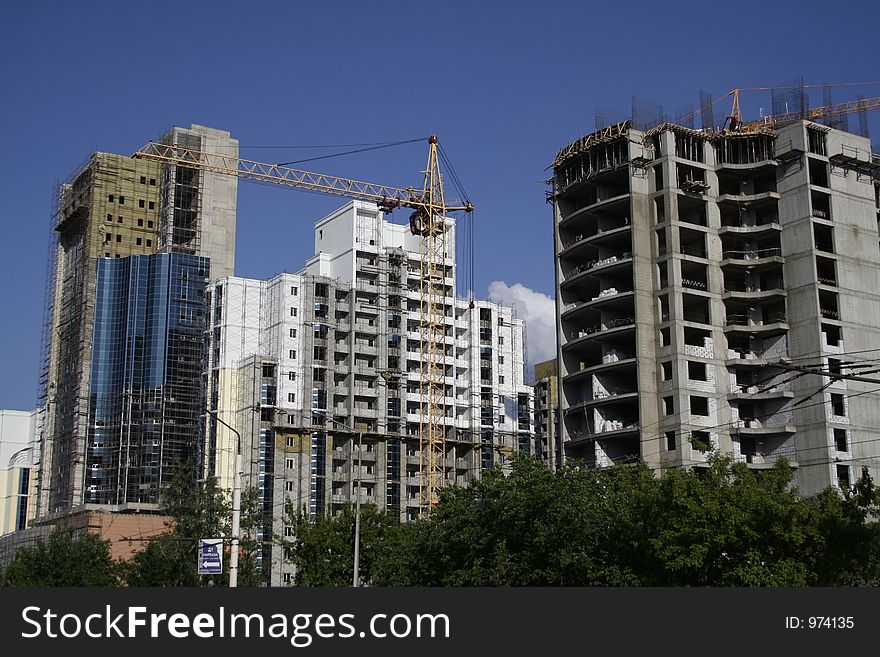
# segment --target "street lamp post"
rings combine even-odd
[[[239,553],[241,498],[241,491],[243,468],[241,450],[241,435],[237,430],[220,418],[216,410],[208,411],[216,420],[229,429],[236,435],[237,441],[234,470],[233,506],[232,511],[232,538],[230,555],[229,578],[229,588],[237,588]]]
[[[362,446],[363,432],[331,418],[324,411],[313,411],[332,423],[341,427],[346,430],[357,434],[358,438],[358,453],[357,476],[356,480],[357,486],[355,512],[355,531],[354,542],[353,587],[360,587],[359,574],[360,540],[361,512],[361,492],[362,458]]]

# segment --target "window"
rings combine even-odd
[[[107,216],[107,220],[108,222],[112,222],[113,220],[113,215],[108,213]]]
[[[286,469],[293,469],[294,467],[294,459],[292,458],[287,458],[285,464]]]
[[[147,239],[146,241],[146,245],[147,247],[151,247],[152,245],[152,241],[151,239]]]
[[[155,202],[153,201],[149,201],[148,204],[148,209],[152,210],[155,209]]]
[[[504,384],[504,377],[503,375],[499,375],[498,379],[498,383],[500,384]]]
[[[288,402],[294,403],[295,401],[295,393],[288,393]]]
[[[294,316],[293,317],[297,316],[298,312],[298,309],[295,307],[291,307],[290,310],[290,316]]]
[[[122,242],[122,238],[121,234],[116,234],[116,241],[117,243],[121,243]]]
[[[671,361],[661,362],[661,381],[671,381],[673,377],[673,370]]]
[[[690,442],[694,449],[701,452],[709,451],[712,447],[711,438],[709,433],[704,431],[692,431],[690,437]]]
[[[664,410],[665,415],[669,416],[674,414],[674,396],[668,396],[663,398]]]
[[[123,223],[123,218],[122,216],[118,216],[117,221],[117,223]]]
[[[709,399],[705,397],[695,396],[690,396],[690,410],[692,415],[703,416],[709,416]]]
[[[671,451],[676,449],[676,431],[665,431],[666,443],[666,449]]]
[[[707,381],[707,370],[706,363],[695,361],[688,361],[688,377],[690,380],[703,381]]]
[[[504,364],[504,356],[499,356],[498,359],[499,366]]]
[[[140,208],[144,208],[145,206],[145,200],[143,199],[139,199],[138,202]]]
[[[671,337],[670,328],[666,327],[659,330],[660,342],[660,347],[666,347],[671,344]]]
[[[113,194],[109,194],[108,197],[108,202],[114,202],[114,198],[115,198]]]
[[[500,326],[504,326],[505,322],[503,317],[499,316],[498,319],[498,325]]]
[[[286,440],[286,446],[289,447],[294,447],[295,441],[296,440],[292,437],[287,437]]]
[[[283,529],[284,535],[286,537],[292,537],[293,535],[293,528],[289,526],[285,525]]]
[[[137,224],[139,227],[143,227],[144,223],[144,221],[143,219],[139,219],[137,220]]]
[[[147,181],[145,176],[141,176],[140,179],[140,183],[142,184],[146,184]]]
[[[833,415],[842,416],[846,416],[845,401],[844,394],[831,393],[831,406]]]
[[[294,371],[289,371],[288,374],[288,380],[291,381],[295,381],[296,379],[296,372]]]
[[[291,493],[294,489],[294,482],[290,481],[286,481],[288,482],[285,482],[285,490]]]
[[[290,290],[291,290],[290,293],[292,296],[297,296],[298,292],[298,287],[294,286],[292,286]]]
[[[147,223],[147,227],[149,228],[153,228],[153,222],[152,220],[148,220]]]
[[[289,330],[289,334],[291,338],[296,338],[297,336],[297,330],[296,328],[292,328]]]
[[[274,378],[275,374],[275,369],[274,365],[270,364],[264,364],[261,368],[262,378]]]
[[[844,452],[848,451],[847,433],[845,429],[841,429],[835,428],[833,431],[835,445],[835,449],[838,451]]]
[[[289,358],[292,359],[296,359],[296,350],[289,350]],[[294,374],[292,371],[291,374]]]
[[[842,489],[850,489],[850,479],[849,466],[841,465],[836,465],[836,471],[838,482],[838,487]]]
[[[152,178],[149,180],[149,184],[153,186],[157,185],[156,184],[156,179]]]
[[[503,336],[499,336],[498,338],[498,342],[499,346],[504,344],[504,340]]]
[[[136,237],[136,245],[140,246],[142,243],[142,238],[138,237],[137,239]]]
[[[108,243],[112,241],[112,234],[110,233],[106,233],[105,236],[105,243]]]
[[[119,198],[118,203],[121,205],[123,205],[125,201],[125,197],[120,195]]]

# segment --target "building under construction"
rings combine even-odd
[[[281,274],[267,281],[229,277],[217,280],[211,288],[211,346],[209,376],[209,408],[240,433],[245,465],[244,483],[257,488],[264,521],[257,537],[265,547],[262,562],[268,580],[277,585],[289,581],[291,572],[274,537],[291,536],[283,517],[287,503],[314,516],[337,513],[358,499],[386,510],[405,523],[424,514],[421,379],[424,360],[420,352],[421,255],[418,239],[407,226],[390,224],[373,203],[354,201],[317,222],[315,229],[315,255],[298,274]],[[445,261],[447,300],[444,312],[446,362],[442,425],[443,436],[442,485],[466,484],[492,465],[505,465],[513,452],[534,453],[532,389],[524,384],[525,325],[510,308],[489,302],[458,299],[455,293],[455,253],[450,250]],[[205,453],[223,488],[231,488],[237,438],[220,421],[209,424]],[[448,243],[455,244],[453,227]]]
[[[126,427],[139,414],[138,425],[152,432],[151,448],[163,454],[158,463],[174,462],[184,427],[196,426],[201,409],[194,389],[186,392],[180,386],[199,387],[199,373],[193,385],[184,381],[203,367],[203,344],[197,332],[176,330],[199,313],[205,322],[204,297],[198,294],[207,282],[209,256],[211,271],[220,276],[233,272],[236,179],[190,169],[106,153],[96,153],[58,191],[49,248],[36,458],[35,516],[45,517],[67,512],[83,504],[121,505],[155,501],[163,470],[146,457],[135,475],[127,470],[136,461],[131,450],[146,450],[146,438],[133,438]],[[199,126],[170,129],[162,139],[168,143],[184,142],[208,150],[237,153],[237,143],[227,133]],[[120,265],[112,261],[161,252],[194,256],[195,260],[176,258],[137,260]],[[140,363],[148,352],[154,374],[139,382],[129,365]],[[104,406],[110,393],[122,395],[115,402],[118,413]],[[106,362],[96,363],[93,350],[99,342]],[[126,297],[125,286],[143,297]],[[161,379],[176,372],[182,380]],[[96,327],[96,311],[106,323]],[[183,317],[167,318],[172,309]],[[128,321],[143,323],[138,331]],[[132,377],[126,381],[115,381],[118,376]],[[108,415],[117,417],[107,426]]]
[[[673,123],[655,111],[653,121],[636,102],[632,119],[608,125],[566,146],[556,157],[550,199],[554,207],[561,421],[559,437],[565,458],[576,457],[598,467],[642,459],[654,466],[704,466],[710,450],[717,449],[754,468],[768,468],[784,456],[794,465],[800,491],[809,495],[832,485],[848,486],[865,466],[878,477],[880,397],[876,381],[857,374],[880,357],[880,253],[878,239],[880,158],[872,153],[867,135],[844,131],[834,119],[853,111],[842,106],[809,110],[802,100],[803,89],[793,88],[802,101],[784,103],[785,114],[745,123],[736,104],[725,126],[713,126],[710,103],[703,104],[703,129],[694,129],[692,118]],[[860,99],[851,109],[868,110],[871,102]]]

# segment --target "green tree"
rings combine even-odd
[[[287,523],[293,530],[293,538],[281,540],[287,559],[294,565],[296,572],[295,584],[299,586],[321,587],[352,586],[354,571],[354,546],[355,512],[353,505],[346,505],[338,516],[320,516],[313,522],[305,508],[299,509],[289,503],[286,509]],[[372,584],[377,563],[388,549],[391,538],[400,528],[390,515],[380,511],[372,504],[366,504],[361,507],[359,570],[361,582],[366,585]]]
[[[55,529],[46,539],[29,548],[20,549],[0,577],[0,582],[4,586],[112,586],[118,583],[119,565],[111,558],[109,542],[90,532],[76,537],[71,530]]]
[[[223,538],[231,536],[231,501],[218,484],[215,477],[198,480],[200,472],[197,466],[193,465],[178,470],[162,492],[161,503],[165,511],[172,519],[166,531],[154,538],[124,566],[124,578],[129,586],[201,586],[209,579],[222,586],[228,584],[228,559],[222,576],[199,576],[197,570],[198,539],[203,538]],[[257,512],[257,493],[255,489],[246,489],[242,495],[241,530],[238,586],[256,586],[265,580],[257,565],[259,548],[255,537],[260,518]]]

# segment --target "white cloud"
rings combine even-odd
[[[554,358],[556,354],[556,328],[555,301],[547,295],[533,290],[518,283],[511,286],[502,281],[495,281],[489,284],[488,295],[491,301],[515,307],[517,317],[525,321],[527,333],[527,361],[528,365],[527,378],[531,378],[533,366],[537,363]]]

